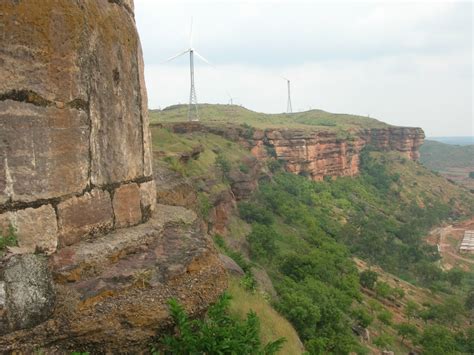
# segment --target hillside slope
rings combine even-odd
[[[474,189],[474,178],[469,178],[469,173],[474,171],[474,145],[452,145],[430,140],[426,140],[424,144],[420,148],[420,162],[430,169],[438,172],[444,176],[470,189]]]
[[[360,176],[316,181],[284,171],[286,160],[276,159],[274,155],[256,156],[249,150],[248,139],[226,129],[207,129],[201,125],[163,124],[152,127],[159,202],[182,204],[198,211],[209,233],[214,236],[222,251],[243,265],[246,271],[239,283],[252,292],[263,292],[278,311],[291,322],[311,354],[323,353],[376,352],[386,349],[401,353],[423,349],[434,354],[430,334],[440,331],[448,337],[439,353],[449,353],[450,346],[466,353],[470,334],[461,330],[467,323],[466,312],[457,305],[463,304],[471,280],[462,273],[460,284],[453,288],[450,283],[459,281],[437,267],[437,249],[423,244],[423,237],[431,227],[449,218],[456,218],[473,213],[474,201],[473,196],[398,152],[372,151],[368,147],[361,151]],[[380,267],[370,267],[380,276],[373,285],[363,284],[363,270],[374,263]],[[398,286],[384,269],[403,278]],[[416,332],[408,338],[399,334],[401,328]],[[276,333],[294,339],[293,331]],[[353,261],[354,255],[364,259],[366,263]],[[365,337],[364,328],[369,330],[369,338]],[[446,312],[451,315],[446,322]],[[297,148],[288,145],[290,151]]]

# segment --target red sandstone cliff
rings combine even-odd
[[[356,129],[341,132],[316,129],[296,129],[276,128],[261,130],[250,130],[246,127],[232,125],[222,126],[208,126],[198,123],[177,123],[172,125],[173,132],[182,133],[197,131],[208,131],[239,142],[248,148],[257,159],[261,160],[273,157],[284,162],[287,171],[308,176],[315,180],[320,180],[327,176],[331,177],[344,176],[356,176],[359,172],[360,152],[365,146],[370,145],[381,151],[399,151],[409,159],[416,161],[419,157],[419,148],[424,142],[424,131],[420,128],[388,126],[384,128]]]

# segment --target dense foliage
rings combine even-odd
[[[177,301],[173,299],[169,301],[170,312],[176,327],[175,334],[164,336],[160,341],[158,347],[162,349],[165,354],[177,354],[181,355],[194,354],[245,354],[266,355],[275,354],[281,347],[285,340],[282,338],[264,345],[261,344],[259,333],[260,324],[258,318],[254,312],[249,312],[245,321],[240,321],[230,316],[229,311],[229,305],[230,297],[225,293],[218,301],[208,309],[207,316],[204,320],[199,319],[193,320],[189,319],[184,309]],[[160,354],[155,349],[154,354]]]
[[[372,317],[362,309],[353,309],[354,301],[361,300],[360,286],[373,290],[377,298],[399,299],[404,297],[404,291],[377,280],[377,274],[371,271],[363,272],[360,276],[350,256],[356,255],[412,282],[431,287],[446,287],[461,282],[462,275],[456,272],[445,273],[435,264],[439,257],[437,250],[423,242],[422,237],[430,227],[449,217],[451,210],[448,205],[425,195],[422,202],[431,208],[423,208],[418,201],[402,202],[400,198],[400,175],[390,172],[384,162],[371,157],[370,150],[362,153],[362,173],[360,177],[314,182],[299,176],[282,172],[274,174],[272,181],[263,183],[252,202],[239,204],[240,217],[252,225],[252,231],[247,237],[252,258],[269,270],[280,298],[275,306],[294,326],[305,343],[306,348],[311,354],[362,352],[362,348],[352,334],[351,327],[354,322],[366,326],[372,322]],[[411,325],[404,324],[397,328],[401,339],[418,340],[418,335]],[[381,310],[377,315],[378,322],[392,327],[392,313]],[[445,308],[441,305],[425,308],[442,323]],[[373,342],[383,348],[393,343],[393,337],[384,333]],[[420,335],[420,344],[425,344],[432,333]],[[454,322],[454,317],[448,322]]]

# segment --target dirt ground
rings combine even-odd
[[[442,258],[441,263],[444,269],[448,270],[454,267],[458,267],[466,271],[473,270],[474,268],[474,254],[462,253],[459,252],[459,247],[463,238],[465,230],[474,230],[474,217],[472,219],[452,225],[448,225],[434,229],[430,233],[427,237],[426,240],[429,244],[438,246]]]

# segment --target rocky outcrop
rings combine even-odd
[[[148,349],[154,337],[171,325],[167,304],[170,298],[177,298],[192,316],[201,315],[226,287],[226,277],[219,258],[194,212],[181,207],[156,205],[156,189],[153,175],[142,55],[134,18],[132,0],[44,0],[0,1],[1,27],[0,50],[0,235],[14,229],[18,244],[0,251],[0,353],[32,353],[39,349],[46,353],[64,353],[72,351],[85,351],[93,353],[136,353]]]
[[[325,130],[312,128],[304,129],[277,128],[261,130],[237,125],[208,125],[195,122],[191,123],[175,123],[170,126],[175,133],[190,133],[196,131],[203,131],[210,132],[240,143],[249,149],[258,160],[273,158],[282,161],[287,171],[307,176],[314,180],[320,180],[325,177],[354,176],[359,173],[360,153],[365,146],[370,145],[381,151],[399,151],[408,159],[415,160],[419,159],[419,149],[424,140],[424,131],[420,128],[387,126],[383,128],[357,129],[349,129],[345,131]]]
[[[154,205],[155,192],[148,186],[152,180],[150,135],[148,124],[146,90],[143,75],[143,60],[133,14],[133,0],[110,1],[106,0],[68,1],[5,0],[0,3],[2,18],[2,35],[0,41],[0,149],[0,232],[11,223],[17,230],[19,245],[31,252],[37,250],[51,254],[59,247],[74,243],[92,234],[145,222],[149,214],[148,210]]]
[[[379,150],[386,151],[393,150],[401,152],[409,159],[416,160],[419,156],[419,147],[423,144],[424,134],[420,128],[394,127],[388,127],[341,132],[300,130],[273,130],[257,131],[246,142],[254,155],[260,159],[270,157],[284,161],[287,171],[308,176],[315,180],[320,180],[327,176],[331,177],[340,176],[356,176],[359,172],[360,152],[365,146],[370,145]]]
[[[199,220],[195,213],[181,207],[158,205],[157,210],[146,223],[133,227],[118,230],[95,238],[93,243],[84,241],[62,248],[49,258],[49,268],[52,274],[57,299],[54,311],[47,320],[30,329],[17,330],[0,337],[0,353],[14,350],[28,353],[39,348],[47,352],[74,350],[87,350],[93,353],[138,352],[149,349],[150,341],[171,324],[166,301],[172,298],[178,299],[192,316],[200,315],[226,288],[226,275],[221,262],[209,239],[200,231]],[[7,302],[4,313],[12,315],[12,310]],[[7,290],[7,299],[11,299],[11,292]],[[44,307],[43,314],[52,308]],[[40,287],[43,278],[35,284]],[[22,310],[15,309],[18,317]]]

